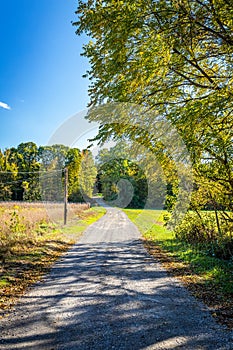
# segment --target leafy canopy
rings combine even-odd
[[[155,121],[158,116],[168,120],[174,125],[185,143],[193,163],[197,192],[193,199],[193,205],[201,201],[202,205],[212,205],[216,210],[220,207],[227,210],[233,211],[232,199],[233,191],[233,120],[232,116],[233,106],[233,9],[232,0],[140,0],[136,2],[131,0],[120,1],[114,0],[92,0],[84,1],[80,0],[76,13],[79,17],[74,24],[77,28],[77,34],[87,33],[91,40],[84,47],[83,55],[89,59],[91,69],[85,74],[90,80],[90,105],[95,107],[107,102],[129,102],[155,111],[156,118],[140,115],[140,121],[146,131],[153,130],[148,134],[142,133],[140,128],[133,127],[129,118],[124,125],[117,123],[102,123],[99,135],[99,140],[104,140],[112,135],[121,137],[125,135],[155,150],[161,148],[156,137],[153,133],[156,127]],[[99,115],[90,114],[89,119],[98,120]],[[230,216],[227,222],[232,221]]]

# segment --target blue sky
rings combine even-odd
[[[80,37],[75,34],[75,29],[70,22],[76,20],[75,12],[78,0],[0,0],[0,43],[1,47],[0,62],[0,149],[17,146],[21,142],[33,141],[38,145],[45,145],[52,134],[67,118],[86,108],[88,101],[88,79],[81,78],[88,67],[88,62],[86,58],[80,56],[82,46],[88,39],[84,36]]]

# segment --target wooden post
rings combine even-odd
[[[67,217],[68,201],[68,168],[65,168],[64,171],[64,225],[68,224],[67,223]]]

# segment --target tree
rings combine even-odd
[[[38,157],[38,149],[36,144],[32,142],[28,142],[19,144],[17,148],[10,148],[8,151],[9,162],[13,165],[15,164],[17,168],[17,176],[15,186],[12,186],[12,199],[19,200],[36,200],[40,199],[39,182],[39,176],[38,172],[40,169],[40,165]]]
[[[97,170],[94,161],[93,156],[91,152],[87,150],[83,150],[81,154],[81,163],[78,180],[79,180],[80,188],[82,195],[84,199],[90,197],[92,197],[96,180]]]
[[[67,154],[66,161],[66,166],[68,169],[68,185],[69,183],[68,190],[68,197],[69,201],[76,202],[82,202],[83,200],[80,187],[80,181],[79,176],[81,168],[81,164],[82,156],[80,150],[76,148],[70,148]]]
[[[148,134],[148,128],[153,128],[157,117],[169,120],[177,129],[189,152],[193,163],[197,193],[202,193],[202,206],[212,202],[215,207],[221,205],[232,212],[233,178],[233,150],[232,146],[233,132],[232,123],[233,97],[233,80],[232,75],[233,53],[233,8],[230,0],[168,0],[148,1],[142,0],[135,2],[110,0],[105,2],[92,0],[88,1],[80,1],[77,11],[78,19],[74,24],[77,28],[77,34],[86,33],[92,38],[84,48],[83,55],[89,59],[91,68],[86,74],[91,80],[89,91],[90,97],[90,106],[95,107],[107,102],[131,102],[154,111],[154,115],[140,115],[140,122],[144,129],[132,126],[130,119],[125,118],[125,123],[102,122],[98,139],[103,140],[112,135],[119,136],[126,135],[132,139],[136,139],[156,153],[158,149],[158,138],[152,132]],[[97,121],[101,114],[90,114],[90,119]],[[170,152],[161,145],[160,149],[165,157]],[[208,185],[208,191],[203,191],[199,188]],[[232,220],[231,216],[226,220]]]
[[[66,165],[69,148],[70,147],[59,144],[54,145],[44,146],[40,146],[38,151],[39,155],[39,159],[41,167],[40,182],[41,191],[42,195],[42,199],[46,201],[63,201],[64,184],[63,175],[63,171]]]
[[[123,1],[110,0],[105,2],[93,0],[89,1],[80,1],[77,11],[79,18],[74,24],[77,28],[78,34],[85,32],[93,38],[84,48],[84,55],[90,59],[91,69],[86,74],[93,80],[90,88],[91,104],[102,103],[106,98],[111,101],[132,101],[138,103],[144,102],[151,106],[161,106],[163,110],[174,105],[180,106],[190,101],[201,101],[216,96],[222,97],[226,100],[232,95],[232,62],[233,40],[232,31],[233,27],[231,2],[223,0],[170,0],[148,1],[142,0],[135,2],[129,0]]]
[[[221,148],[227,148],[232,136],[232,109],[233,79],[231,74],[233,59],[233,10],[230,1],[222,0],[169,0],[150,1],[140,0],[139,2],[110,0],[112,1],[80,1],[77,11],[79,18],[74,24],[77,28],[77,34],[85,32],[93,38],[84,48],[83,55],[89,58],[91,68],[87,73],[92,82],[89,91],[91,99],[90,105],[95,106],[107,101],[131,102],[148,106],[156,109],[156,113],[169,119],[174,123],[184,139],[194,159],[205,152],[217,159],[216,150],[216,145],[221,144]],[[117,131],[117,125],[111,125],[112,132]],[[109,130],[106,125],[102,130],[102,135]],[[152,123],[146,119],[143,123]],[[213,139],[213,143],[208,142]],[[215,145],[215,149],[210,146]]]
[[[13,190],[17,177],[18,170],[16,164],[9,161],[10,152],[6,149],[3,153],[0,149],[0,200],[7,201],[5,200],[10,200],[12,196]]]
[[[59,144],[55,144],[55,145],[44,146],[40,146],[38,150],[40,162],[42,166],[42,169],[47,171],[50,170],[59,170],[63,169],[66,163],[67,154],[69,150],[69,147],[64,145]]]

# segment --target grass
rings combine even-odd
[[[218,320],[232,329],[233,327],[233,262],[226,261],[207,255],[205,251],[200,251],[189,245],[183,243],[177,240],[173,232],[166,229],[163,225],[163,215],[165,212],[154,210],[145,210],[125,209],[124,211],[128,216],[137,226],[142,234],[145,245],[149,252],[162,262],[166,269],[181,280],[195,296],[199,298],[208,305],[212,313]]]
[[[0,317],[4,316],[9,308],[13,306],[20,295],[22,295],[29,286],[42,278],[45,273],[47,273],[56,260],[76,242],[86,228],[101,217],[105,213],[105,209],[100,207],[96,207],[89,209],[78,207],[76,209],[76,213],[69,217],[68,225],[64,226],[47,221],[43,221],[42,225],[35,225],[35,219],[42,216],[36,212],[34,205],[31,207],[31,218],[34,224],[32,232],[27,231],[26,238],[29,234],[30,239],[15,240],[13,244],[5,256],[0,265]],[[11,206],[6,206],[7,210],[11,210]],[[30,205],[25,208],[30,212]],[[42,211],[41,205],[36,209]],[[25,214],[24,208],[19,209]],[[9,222],[5,226],[9,228]],[[1,205],[0,210],[4,212]],[[0,244],[0,252],[2,247]],[[3,216],[6,220],[6,215]]]

